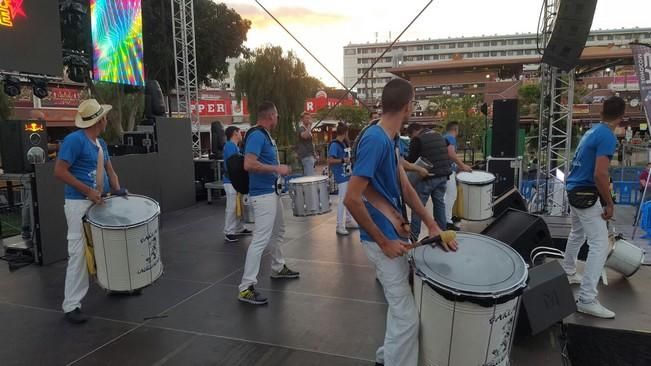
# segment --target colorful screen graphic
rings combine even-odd
[[[140,86],[144,85],[143,49],[142,30],[141,0],[91,0],[91,17],[94,60],[93,75],[95,80]]]
[[[58,76],[62,75],[63,69],[61,43],[61,31],[58,1],[28,0],[0,0],[0,71],[17,72]]]

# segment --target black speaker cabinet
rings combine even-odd
[[[502,158],[503,157],[516,157],[519,118],[518,99],[506,99],[504,100],[495,100],[493,103],[493,116],[491,154],[494,157]]]
[[[561,0],[554,26],[553,32],[547,45],[544,51],[542,61],[552,66],[555,66],[564,71],[569,71],[575,67],[578,63],[588,37],[596,8],[597,0]]]
[[[541,217],[524,212],[512,209],[507,209],[503,214],[498,217],[487,227],[480,233],[501,241],[515,249],[529,265],[531,265],[530,254],[533,249],[540,246],[552,246],[552,239],[548,227]]]
[[[224,125],[223,127],[222,122],[215,122],[211,123],[211,151],[214,159],[222,159],[223,155],[223,148],[226,141]]]
[[[511,167],[511,161],[499,160],[492,160],[488,165],[488,171],[495,175],[495,180],[493,184],[493,192],[494,196],[501,196],[507,192],[514,187],[515,183],[515,169]]]
[[[576,311],[576,304],[565,272],[557,261],[552,261],[529,269],[528,285],[521,297],[521,304],[516,331],[516,341],[526,336],[538,334]]]
[[[511,187],[511,189],[497,198],[493,203],[494,217],[498,217],[508,209],[510,208],[524,212],[528,212],[527,202],[516,187]]]
[[[0,154],[2,158],[2,167],[5,173],[26,173],[34,171],[33,164],[43,164],[47,159],[47,135],[45,121],[19,121],[11,120],[9,121],[0,121]]]

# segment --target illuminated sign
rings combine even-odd
[[[18,17],[26,17],[26,15],[23,6],[23,0],[0,0],[0,26],[10,27],[14,27],[14,20]]]
[[[30,132],[40,132],[44,131],[44,125],[41,123],[34,122],[30,122],[25,125],[25,131]]]

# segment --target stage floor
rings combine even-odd
[[[94,283],[84,301],[84,311],[92,317],[86,325],[74,326],[64,321],[60,306],[63,296],[65,266],[63,262],[46,267],[30,266],[9,274],[6,263],[0,265],[0,365],[239,365],[290,366],[323,365],[334,366],[373,365],[375,349],[381,344],[385,328],[386,306],[382,291],[368,262],[356,232],[348,237],[337,237],[335,233],[335,212],[311,218],[296,218],[291,215],[289,199],[284,199],[287,230],[284,250],[289,266],[301,272],[301,279],[281,282],[270,280],[269,256],[264,257],[257,288],[269,298],[270,304],[260,307],[240,303],[236,298],[249,238],[233,244],[223,242],[223,199],[212,205],[200,203],[190,208],[164,215],[162,221],[162,255],[165,271],[164,276],[139,296],[129,297],[108,296]],[[561,365],[560,346],[554,329],[514,345],[513,366]]]

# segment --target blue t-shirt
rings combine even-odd
[[[234,143],[229,140],[225,144],[223,148],[224,174],[223,182],[226,183],[231,183],[231,181],[228,175],[226,161],[232,156],[240,152],[240,151],[236,144]]]
[[[266,131],[256,130],[247,137],[245,149],[245,154],[253,154],[257,156],[260,163],[270,165],[279,165],[277,158],[277,150],[275,145]],[[259,173],[249,172],[249,196],[256,196],[273,193],[275,192],[275,186],[277,178],[276,174],[270,173]]]
[[[359,142],[356,153],[356,159],[352,174],[356,176],[368,178],[371,186],[400,212],[401,211],[399,201],[400,197],[397,176],[397,164],[395,150],[395,143],[391,140],[380,126],[372,126],[367,129]],[[399,238],[397,231],[389,220],[379,211],[372,206],[368,202],[364,202],[368,211],[373,221],[389,240],[395,240]],[[361,240],[370,241],[374,241],[365,230],[360,229]]]
[[[449,134],[445,134],[444,136],[448,144],[454,146],[454,150],[456,153],[457,149],[457,138]],[[455,172],[457,171],[457,167],[456,163],[452,162],[451,163],[451,167],[453,172]]]
[[[567,179],[566,187],[568,191],[578,187],[596,187],[594,179],[596,157],[606,156],[611,160],[616,149],[617,141],[611,129],[605,123],[601,123],[588,130],[582,138],[575,153],[569,175]]]
[[[343,143],[337,140],[333,140],[329,146],[328,152],[328,156],[337,159],[345,159],[346,155],[345,149]],[[351,176],[345,174],[344,165],[343,163],[339,163],[330,165],[332,173],[337,184],[348,182]]]
[[[96,173],[98,154],[98,148],[96,144],[89,139],[83,130],[78,130],[65,137],[58,154],[57,159],[67,162],[70,165],[69,170],[74,177],[91,188],[96,189]],[[86,199],[85,195],[77,190],[73,187],[65,184],[65,199]],[[104,158],[104,162],[109,161],[109,156],[106,144],[101,138],[98,138],[103,150]],[[104,193],[108,193],[110,188],[109,181],[106,169],[104,169]]]

